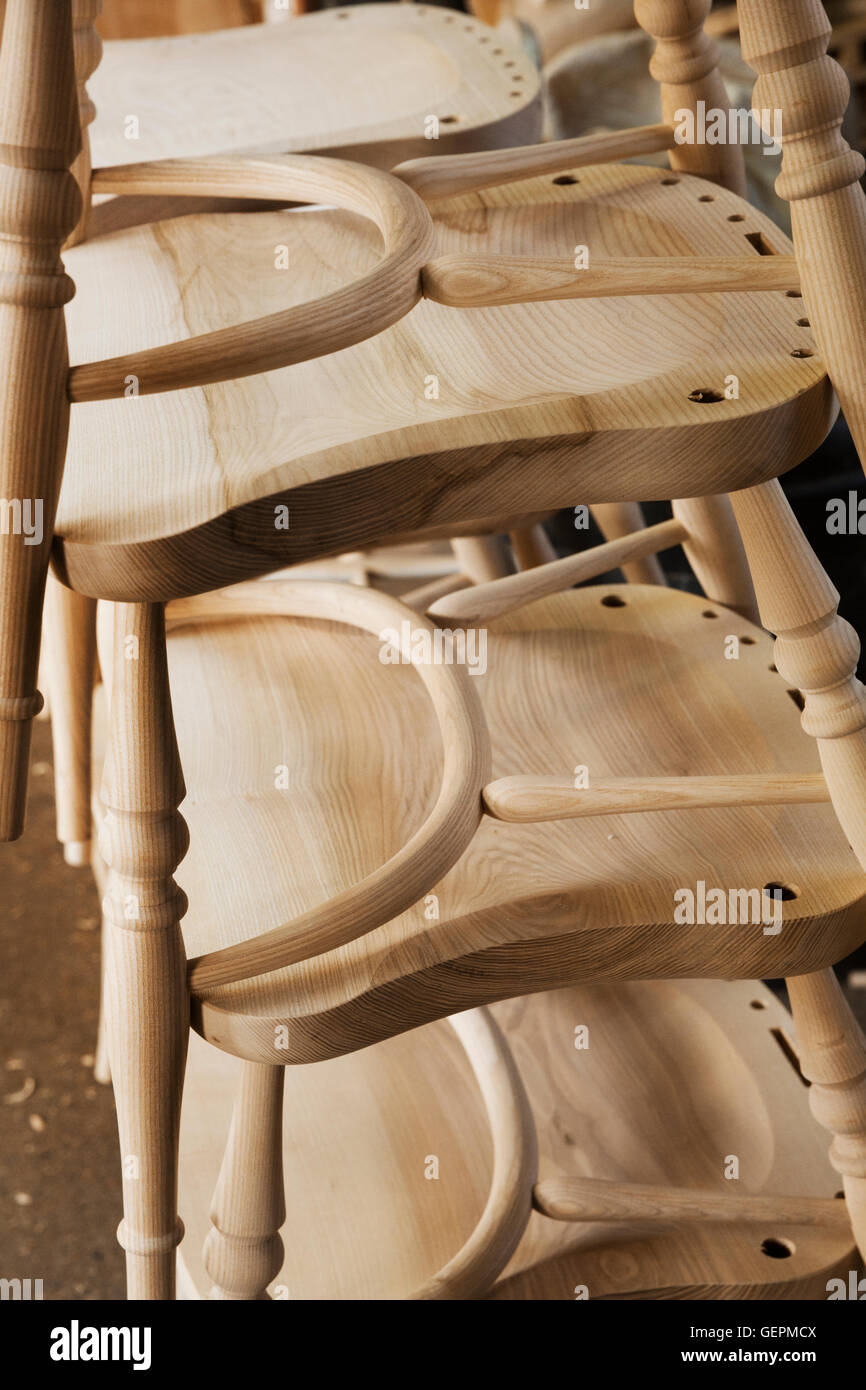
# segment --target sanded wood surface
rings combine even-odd
[[[94,166],[222,152],[348,151],[384,167],[403,159],[432,153],[424,122],[433,115],[439,119],[437,149],[472,149],[530,141],[540,134],[541,111],[538,73],[527,53],[497,36],[471,16],[427,5],[366,4],[300,16],[285,25],[255,25],[203,34],[105,42],[103,60],[88,86],[98,114],[91,131]]]
[[[574,1299],[581,1284],[590,1298],[686,1296],[825,1298],[827,1279],[856,1266],[842,1206],[831,1227],[790,1224],[790,1204],[802,1196],[804,1222],[822,1199],[832,1199],[840,1183],[826,1157],[825,1135],[808,1114],[808,1092],[779,1044],[778,1033],[792,1040],[791,1020],[768,990],[756,984],[689,981],[591,986],[517,1000],[493,1008],[524,1079],[539,1134],[539,1171],[544,1181],[579,1175],[713,1192],[720,1201],[738,1196],[765,1201],[766,1222],[731,1225],[621,1221],[566,1225],[536,1214],[492,1297]],[[491,1142],[480,1094],[451,1029],[444,1021],[346,1058],[286,1071],[283,1154],[287,1203],[283,1266],[268,1288],[275,1299],[404,1298],[454,1253],[479,1218],[491,1180]],[[182,1247],[181,1296],[203,1295],[210,1285],[202,1264],[210,1197],[225,1140],[239,1063],[192,1038],[182,1127],[180,1203],[188,1231]],[[789,1258],[773,1259],[761,1250],[767,1238],[791,1244]],[[726,1157],[739,1155],[739,1180],[724,1180]],[[577,1027],[587,1028],[588,1048],[575,1049]]]
[[[836,409],[798,300],[779,293],[658,297],[509,306],[464,312],[425,302],[376,339],[320,359],[240,381],[153,398],[124,398],[75,408],[58,526],[64,538],[62,566],[75,587],[106,596],[173,597],[381,539],[490,517],[513,516],[584,502],[692,495],[755,482],[791,467],[823,438]],[[67,259],[79,290],[68,311],[73,360],[81,362],[184,338],[309,300],[361,277],[382,254],[377,231],[347,213],[307,211],[186,217],[119,233],[73,248]],[[768,220],[718,186],[631,164],[581,170],[573,185],[556,176],[432,204],[440,253],[572,254],[579,244],[597,256],[786,254],[790,245]],[[289,530],[274,527],[277,503],[290,508]],[[275,269],[275,248],[282,245],[293,271]],[[122,282],[123,314],[104,289]]]
[[[209,989],[195,1003],[196,1024],[212,1042],[259,1061],[309,1061],[357,1047],[456,1009],[568,980],[701,973],[746,978],[804,972],[846,955],[862,938],[864,878],[829,805],[657,811],[540,825],[509,825],[485,819],[460,861],[410,911],[338,951],[240,983]],[[440,774],[436,724],[418,675],[408,666],[382,665],[377,640],[333,626],[262,618],[172,630],[169,652],[178,736],[189,793],[182,810],[191,830],[191,846],[176,875],[192,904],[183,925],[188,954],[192,958],[273,929],[356,884],[386,861],[420,824],[435,798]],[[479,687],[493,737],[493,776],[567,775],[583,764],[591,777],[703,775],[819,771],[813,743],[798,730],[799,709],[772,665],[771,639],[744,620],[691,595],[651,586],[601,587],[546,599],[489,625],[486,675],[468,678]],[[728,890],[782,884],[797,895],[782,903],[782,931],[769,935],[757,924],[675,924],[675,891],[700,882]],[[725,659],[726,638],[740,637],[738,660]],[[286,1045],[275,1051],[276,1027],[284,1022]],[[378,813],[368,814],[373,786]]]

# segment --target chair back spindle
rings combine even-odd
[[[637,23],[658,42],[650,64],[650,73],[660,85],[663,123],[677,127],[679,111],[690,110],[700,119],[700,102],[705,113],[719,110],[727,112],[729,105],[725,87],[718,68],[718,50],[714,40],[703,30],[712,0],[635,0],[634,11]],[[669,152],[670,167],[714,181],[740,195],[745,196],[745,175],[743,155],[739,144],[732,142],[713,144],[695,141],[676,144]]]
[[[782,173],[776,184],[777,192],[790,203],[793,237],[805,303],[816,341],[838,396],[862,462],[866,459],[866,198],[859,182],[866,168],[863,155],[851,150],[840,131],[850,92],[847,75],[826,52],[832,29],[820,0],[738,0],[742,55],[758,74],[752,102],[757,111],[782,112]]]

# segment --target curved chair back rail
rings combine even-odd
[[[431,698],[442,737],[443,757],[441,788],[436,804],[421,827],[390,860],[358,884],[290,922],[250,940],[191,960],[188,981],[196,993],[265,973],[331,951],[377,928],[416,902],[451,868],[471,841],[483,815],[481,792],[489,777],[490,754],[486,722],[468,671],[458,666],[413,663]],[[168,626],[262,615],[308,618],[345,623],[383,638],[386,631],[396,637],[404,661],[413,660],[400,626],[411,613],[412,630],[435,634],[434,626],[392,598],[371,590],[316,582],[276,580],[265,583],[254,582],[171,605]]]
[[[493,1145],[493,1175],[488,1199],[477,1225],[458,1253],[422,1286],[409,1296],[412,1300],[466,1299],[488,1291],[517,1248],[530,1216],[538,1162],[536,1128],[529,1103],[515,1059],[504,1036],[487,1008],[481,1007],[453,1016],[448,1021],[460,1040],[480,1088],[490,1126]]]
[[[250,159],[217,157],[126,166],[96,173],[93,184],[95,192],[162,196],[198,194],[203,196],[330,204],[373,220],[382,235],[385,255],[375,268],[355,282],[317,300],[193,338],[70,368],[67,387],[70,402],[85,402],[124,397],[131,377],[136,378],[138,395],[171,391],[254,375],[341,350],[383,331],[408,313],[421,296],[420,273],[434,246],[434,225],[422,200],[405,184],[382,171],[344,161],[312,156],[270,156]]]

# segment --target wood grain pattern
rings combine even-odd
[[[211,1042],[257,1061],[306,1062],[361,1046],[430,1019],[502,996],[580,979],[703,973],[745,977],[815,970],[852,950],[861,939],[864,878],[829,805],[665,811],[534,826],[482,821],[465,853],[442,879],[414,886],[417,906],[341,949],[242,983],[195,992],[194,1021]],[[403,845],[435,803],[440,773],[437,728],[416,670],[380,663],[377,641],[314,622],[273,618],[173,629],[168,642],[178,734],[190,794],[182,810],[192,829],[191,848],[178,873],[192,903],[183,927],[190,957],[245,941],[252,920],[261,933],[349,893]],[[567,775],[582,763],[594,778],[752,775],[818,772],[814,745],[798,736],[799,711],[772,665],[772,645],[765,633],[706,601],[658,586],[600,586],[548,598],[488,625],[486,674],[468,678],[479,687],[492,734],[494,777]],[[788,884],[797,896],[783,905],[783,930],[766,936],[760,926],[674,923],[675,890],[700,882],[726,890]],[[365,811],[373,782],[385,815],[371,818]],[[724,658],[728,634],[740,637],[739,659]],[[343,587],[343,601],[354,603],[365,591]],[[285,1026],[285,1046],[275,1053],[275,1028]],[[228,752],[214,759],[210,730]],[[280,767],[293,792],[274,785]]]
[[[541,103],[538,71],[520,45],[498,40],[474,18],[429,5],[366,4],[299,16],[286,25],[256,25],[212,33],[105,43],[103,60],[89,84],[98,113],[91,132],[95,166],[225,153],[298,152],[339,154],[388,168],[399,161],[431,153],[429,117],[439,117],[437,150],[449,152],[529,142],[541,136]]]
[[[441,784],[433,809],[413,835],[405,839],[388,862],[367,877],[361,885],[273,931],[259,934],[248,942],[212,952],[192,964],[189,981],[207,989],[302,961],[309,955],[345,945],[416,903],[433,881],[452,866],[470,842],[481,819],[481,788],[487,776],[490,754],[486,727],[471,679],[463,667],[435,662],[414,654],[419,636],[432,644],[436,631],[424,618],[412,616],[410,632],[403,629],[407,613],[403,606],[376,592],[289,580],[243,586],[172,607],[172,625],[213,620],[218,622],[257,615],[288,615],[298,618],[337,620],[378,636],[390,664],[408,664],[417,669],[434,710],[443,752]]]
[[[678,111],[696,110],[698,102],[703,102],[706,110],[727,110],[729,105],[724,83],[718,69],[718,52],[714,41],[703,29],[704,24],[713,0],[645,0],[635,0],[634,13],[638,24],[658,41],[650,65],[650,72],[660,86],[663,121],[672,126],[676,124]],[[738,144],[714,144],[702,143],[676,143],[669,156],[671,167],[710,179],[741,195],[745,195],[745,175],[742,151]]]
[[[39,657],[42,603],[65,450],[69,415],[65,391],[68,363],[63,307],[75,290],[60,261],[60,247],[77,222],[81,207],[80,193],[69,170],[80,149],[69,0],[8,0],[0,56],[0,245],[0,337],[7,366],[0,380],[0,494],[3,512],[0,540],[0,840],[16,839],[22,832],[25,809],[31,722],[43,703],[36,687]]]
[[[128,398],[132,380],[138,396],[239,379],[336,352],[378,334],[406,315],[420,297],[419,274],[433,244],[433,225],[422,203],[398,181],[378,171],[336,160],[274,156],[247,160],[217,158],[119,167],[93,179],[94,192],[125,191],[156,195],[190,187],[215,196],[261,196],[275,200],[332,204],[373,220],[384,242],[384,254],[378,264],[355,282],[319,300],[171,344],[69,369],[68,392],[73,403]]]
[[[743,56],[759,74],[754,91],[755,108],[783,111],[782,173],[775,188],[790,203],[794,247],[801,269],[805,305],[861,459],[866,458],[866,390],[861,365],[866,347],[866,197],[860,184],[866,165],[862,154],[851,150],[840,131],[849,96],[849,82],[840,66],[825,54],[832,29],[820,0],[793,0],[784,4],[741,0],[738,9]]]
[[[779,257],[753,262],[737,257],[704,260],[698,257],[660,258],[622,258],[593,263],[589,270],[575,270],[573,261],[526,257],[451,255],[435,259],[423,267],[422,282],[425,297],[447,305],[466,308],[580,298],[609,298],[628,296],[799,290],[799,274],[795,257]]]
[[[124,1216],[117,1237],[126,1253],[128,1298],[172,1300],[175,1288],[175,1251],[184,1231],[177,1210],[177,1160],[180,1104],[189,1029],[189,999],[184,975],[185,959],[179,924],[187,902],[172,876],[188,845],[187,827],[177,808],[185,795],[171,712],[162,608],[133,604],[116,608],[111,717],[101,796],[106,810],[100,830],[100,851],[107,867],[103,905],[108,937],[105,992],[111,1076],[117,1111],[123,1181]]]
[[[643,558],[680,544],[687,535],[686,527],[675,518],[619,539],[602,544],[524,572],[476,584],[438,599],[428,608],[428,615],[441,624],[453,621],[476,625],[510,612],[526,604],[606,573],[631,560]]]
[[[616,1182],[595,1178],[559,1177],[535,1185],[533,1196],[534,1209],[555,1220],[571,1222],[603,1221],[696,1222],[713,1224],[814,1225],[851,1229],[845,1206],[832,1198],[722,1195],[713,1192]]]
[[[515,776],[498,780],[484,788],[484,807],[497,819],[515,823],[530,823],[587,816],[727,806],[812,804],[830,801],[829,793],[822,774],[745,775],[735,777],[623,778],[596,780],[589,788],[575,788],[573,778]]]
[[[538,515],[564,505],[717,492],[783,472],[819,443],[833,418],[834,400],[798,315],[796,303],[782,294],[636,298],[625,315],[615,301],[589,300],[461,312],[424,302],[388,331],[354,348],[274,373],[166,397],[98,402],[74,410],[60,526],[59,571],[76,589],[99,596],[170,598],[385,539],[452,530],[492,516]],[[156,343],[224,327],[251,311],[265,315],[331,292],[366,273],[381,257],[376,231],[343,213],[311,211],[182,218],[84,243],[67,254],[80,293],[69,309],[71,341],[78,362],[154,345],[154,323],[163,325]],[[582,170],[577,185],[541,180],[447,200],[434,210],[439,252],[560,253],[581,241],[596,255],[758,255],[747,233],[785,253],[785,238],[765,219],[719,187],[637,165]],[[119,320],[104,295],[105,277],[122,276],[124,315]],[[288,245],[292,275],[274,270],[274,246]],[[289,506],[290,529],[275,530],[275,506]],[[102,500],[98,521],[89,502],[95,486]],[[438,379],[438,400],[424,390],[429,377]],[[725,394],[727,377],[739,380],[739,395]]]
[[[827,1160],[823,1133],[808,1112],[808,1091],[776,1040],[778,1032],[791,1033],[791,1017],[761,984],[689,981],[589,986],[511,1001],[491,1010],[515,1055],[538,1127],[540,1179],[597,1178],[713,1193],[718,1200],[774,1203],[788,1193],[804,1196],[803,1217],[832,1197],[840,1182]],[[284,1162],[289,1203],[283,1266],[268,1290],[276,1300],[320,1299],[404,1298],[425,1283],[471,1233],[486,1203],[492,1170],[489,1129],[477,1084],[453,1031],[444,1021],[335,1061],[286,1070]],[[534,1212],[520,1246],[490,1295],[495,1299],[574,1299],[576,1285],[587,1285],[589,1297],[679,1297],[826,1298],[826,1279],[854,1267],[853,1241],[841,1218],[831,1226],[780,1223],[713,1226],[687,1221],[668,1226],[644,1221],[563,1225]],[[192,1037],[181,1143],[181,1198],[189,1232],[182,1248],[186,1292],[201,1296],[210,1286],[200,1253],[209,1227],[208,1210],[241,1063]],[[769,1259],[760,1248],[767,1236],[791,1242],[789,1259]],[[725,1155],[740,1155],[740,1181],[724,1181]],[[575,1026],[588,1028],[589,1048],[574,1049]],[[430,1154],[438,1159],[438,1178],[426,1179]]]
[[[483,190],[545,174],[558,174],[568,170],[633,158],[671,148],[674,142],[673,128],[666,123],[533,145],[470,153],[449,157],[440,155],[398,164],[393,172],[425,200]]]

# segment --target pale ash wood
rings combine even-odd
[[[379,636],[380,646],[390,647],[394,660],[412,665],[418,673],[434,710],[443,751],[441,787],[431,812],[412,836],[402,838],[398,851],[354,888],[270,932],[261,933],[250,940],[207,955],[191,964],[190,984],[208,989],[273,970],[352,942],[418,901],[441,873],[447,872],[471,841],[481,818],[481,791],[490,761],[487,730],[472,680],[464,667],[412,657],[412,642],[418,634],[432,641],[435,635],[432,624],[413,614],[411,633],[403,629],[408,610],[386,596],[364,589],[276,580],[269,583],[248,585],[172,606],[172,624],[258,615],[277,615],[340,621]]]
[[[498,780],[484,788],[484,804],[489,813],[502,821],[528,823],[588,816],[728,806],[813,804],[830,801],[829,793],[822,774],[790,774],[777,776],[755,774],[732,777],[631,778],[599,779],[586,788],[575,788],[573,779],[566,778],[517,776]]]
[[[512,573],[513,569],[502,537],[492,536],[490,537],[455,537],[452,541],[452,547],[457,563],[473,584],[479,584],[498,579]]]
[[[49,576],[45,615],[45,647],[47,678],[53,715],[51,724],[54,767],[57,833],[67,864],[78,865],[89,864],[91,847],[90,768],[91,760],[91,711],[96,653],[96,602],[61,585],[53,576]]]
[[[671,811],[515,826],[484,819],[454,867],[430,886],[415,885],[418,905],[337,950],[238,984],[195,990],[194,1023],[216,1045],[266,1064],[315,1061],[508,993],[618,975],[721,974],[746,978],[812,971],[842,957],[861,941],[864,878],[828,805],[773,806]],[[251,929],[273,933],[312,912],[329,924],[328,899],[364,905],[363,883],[401,848],[435,806],[441,774],[437,725],[416,669],[381,665],[378,641],[313,620],[244,617],[229,595],[216,601],[239,620],[190,626],[198,604],[177,604],[169,648],[179,739],[190,795],[183,811],[192,828],[192,846],[178,873],[192,905],[183,927],[191,958],[233,945],[244,955]],[[798,737],[799,711],[773,665],[770,637],[704,600],[664,588],[616,585],[574,591],[546,599],[488,625],[487,673],[468,678],[482,695],[494,747],[492,776],[566,776],[582,763],[594,778],[682,776],[683,766],[704,778],[818,772],[814,746]],[[798,897],[783,904],[782,932],[766,936],[760,926],[674,923],[675,890],[700,882],[726,889],[791,884]],[[213,730],[224,730],[231,758],[213,757]],[[739,660],[724,658],[725,638],[732,631],[741,638]],[[341,602],[355,603],[371,594],[343,585]],[[371,786],[376,786],[379,814],[367,814]],[[274,785],[281,766],[294,792]],[[277,1027],[285,1028],[285,1047],[276,1048]],[[244,850],[226,856],[226,841]]]
[[[393,171],[404,182],[426,200],[484,190],[544,174],[556,174],[572,169],[619,161],[672,148],[675,134],[669,124],[658,124],[540,144],[465,154],[453,157],[437,156],[398,164]]]
[[[493,1143],[493,1163],[489,1194],[479,1220],[458,1253],[410,1295],[415,1299],[463,1299],[475,1296],[490,1287],[514,1253],[529,1220],[532,1192],[538,1175],[538,1146],[533,1116],[524,1085],[506,1039],[490,1011],[478,1009],[459,1014],[447,1020],[460,1041],[482,1096]]]
[[[777,482],[733,495],[732,501],[751,566],[763,624],[776,635],[775,663],[781,673],[803,693],[802,728],[815,739],[836,816],[862,866],[866,867],[866,826],[863,809],[866,792],[866,692],[855,674],[861,645],[853,628],[837,614],[839,595],[816,559]],[[795,1018],[803,1020],[804,1048],[819,1081],[832,1080],[840,1091],[816,1094],[815,1105],[822,1120],[837,1136],[832,1153],[844,1166],[849,1211],[861,1252],[866,1251],[866,1080],[866,1042],[832,980],[826,973],[791,982]]]
[[[63,307],[75,291],[58,257],[61,245],[77,220],[82,201],[69,170],[80,147],[71,41],[71,15],[68,0],[8,0],[0,56],[0,88],[4,93],[0,124],[0,340],[6,365],[0,380],[0,494],[5,512],[0,548],[0,840],[16,839],[23,830],[31,722],[43,702],[36,688],[39,657],[42,602],[68,429],[66,386],[68,363]],[[31,536],[25,533],[25,506],[30,517]]]
[[[833,1198],[786,1196],[749,1196],[608,1181],[603,1179],[563,1177],[549,1179],[536,1185],[533,1195],[534,1209],[555,1220],[570,1222],[612,1221],[695,1222],[714,1224],[758,1223],[764,1225],[822,1226],[849,1229],[849,1221],[845,1206]]]
[[[722,604],[755,623],[760,622],[750,570],[730,500],[727,496],[698,497],[673,501],[673,515],[686,526],[688,534],[683,543],[685,555],[704,592],[709,599]]]
[[[208,1297],[218,1300],[266,1300],[266,1288],[282,1266],[283,1246],[279,1233],[286,1216],[282,1167],[283,1067],[244,1062],[211,1214],[213,1227],[204,1244],[204,1263],[213,1284]]]
[[[782,676],[803,695],[802,728],[815,739],[836,815],[859,862],[866,869],[866,821],[862,812],[866,793],[866,692],[855,674],[861,645],[853,627],[838,615],[839,595],[820,565],[802,531],[778,482],[732,495],[732,503],[749,560],[763,626],[776,635],[774,662]]]
[[[286,1216],[282,1171],[283,1068],[245,1062],[211,1214],[213,1227],[204,1244],[204,1265],[213,1281],[210,1299],[268,1299],[267,1288],[283,1266],[283,1244],[279,1232]],[[464,1299],[487,1291],[514,1253],[529,1220],[533,1187],[537,1176],[537,1144],[533,1120],[521,1079],[500,1029],[486,1009],[468,1011],[449,1020],[463,1048],[483,1098],[493,1142],[494,1161],[488,1200],[470,1236],[443,1266],[407,1296],[417,1300]]]
[[[711,492],[764,479],[793,465],[823,439],[836,408],[819,360],[790,355],[811,341],[794,301],[781,294],[634,298],[627,316],[614,300],[584,300],[458,312],[424,301],[392,328],[340,354],[176,397],[109,400],[74,412],[56,552],[61,574],[79,591],[123,600],[133,595],[168,599],[333,553],[426,532],[448,535],[478,519],[535,516],[562,506]],[[70,340],[79,363],[172,339],[180,330],[194,335],[237,323],[238,308],[264,315],[334,292],[379,263],[382,247],[374,227],[332,211],[182,218],[84,243],[67,253],[80,292],[69,308]],[[760,235],[779,253],[788,246],[773,224],[718,186],[635,165],[607,165],[584,171],[575,186],[542,179],[446,201],[437,211],[439,251],[560,254],[580,242],[614,255],[737,255],[763,261],[745,235]],[[285,243],[292,272],[274,271],[274,247]],[[737,399],[724,397],[725,377],[733,372],[743,384]],[[290,529],[275,529],[275,504],[289,506]],[[124,315],[105,292],[106,279],[118,284]],[[439,378],[438,400],[425,397],[425,377]],[[692,400],[693,392],[708,389],[722,399]]]
[[[82,140],[82,147],[72,171],[82,195],[82,212],[68,244],[74,244],[83,238],[90,205],[91,160],[89,130],[96,112],[87,90],[87,82],[99,63],[102,51],[101,39],[95,26],[102,7],[102,0],[72,0],[73,49]]]
[[[718,52],[715,43],[702,29],[711,7],[711,0],[635,0],[634,10],[636,21],[658,42],[650,64],[650,72],[660,86],[663,121],[672,126],[676,125],[678,111],[696,111],[698,102],[703,102],[707,110],[728,110],[729,103],[724,83],[718,70]],[[737,144],[675,143],[669,154],[671,167],[708,178],[741,195],[745,195],[745,175],[742,151]]]
[[[374,220],[382,236],[385,252],[379,264],[359,280],[318,301],[193,338],[109,360],[71,367],[68,380],[69,400],[83,402],[129,396],[129,383],[134,380],[136,395],[164,392],[257,374],[338,351],[377,334],[406,315],[420,297],[419,272],[433,246],[433,224],[422,202],[398,181],[378,171],[336,160],[273,156],[247,160],[205,159],[118,168],[93,178],[94,191],[162,193],[192,185],[204,192],[244,196],[248,193],[280,201],[325,202]]]
[[[833,971],[827,970],[815,974],[789,979],[787,983],[801,1052],[803,1072],[811,1080],[810,1103],[814,1117],[834,1135],[829,1157],[833,1166],[842,1175],[847,1209],[861,1255],[866,1251],[866,1038],[854,1017]]]
[[[89,863],[91,850],[90,771],[91,714],[96,614],[96,603],[65,588],[50,571],[47,577],[45,620],[49,630],[45,655],[46,682],[53,688],[52,744],[54,757],[57,834],[67,863],[77,866]],[[87,81],[99,62],[102,43],[94,24],[101,10],[101,0],[72,0],[73,47],[82,148],[71,170],[82,195],[82,212],[67,244],[75,245],[83,238],[90,204],[91,170],[89,128],[96,112],[87,92]],[[105,1072],[102,1057],[105,1051],[98,1045],[101,1072]]]
[[[775,1207],[775,1194],[803,1194],[805,1217],[815,1201],[831,1200],[840,1182],[826,1158],[824,1135],[809,1113],[807,1089],[777,1041],[776,1032],[792,1033],[790,1016],[761,984],[690,981],[595,985],[517,999],[491,1009],[519,1067],[538,1130],[540,1180],[595,1177],[764,1202]],[[489,1120],[469,1063],[449,1025],[443,1021],[331,1062],[286,1069],[283,1156],[290,1213],[283,1229],[284,1264],[268,1291],[292,1319],[298,1300],[401,1299],[422,1287],[473,1233],[488,1198],[492,1170]],[[839,1225],[711,1225],[687,1220],[664,1228],[657,1222],[563,1224],[534,1213],[517,1250],[489,1297],[574,1300],[576,1284],[589,1284],[589,1295],[674,1297],[826,1298],[826,1279],[856,1266],[853,1242],[838,1201]],[[201,1297],[210,1286],[201,1253],[240,1063],[192,1036],[181,1140],[181,1197],[188,1233],[181,1252],[191,1288]],[[766,1236],[789,1239],[795,1248],[790,1260],[769,1260],[760,1249]],[[724,1180],[725,1154],[740,1155],[740,1181]],[[574,1049],[575,1026],[588,1028],[589,1049]],[[438,1179],[425,1179],[427,1156],[438,1157]]]
[[[105,991],[108,1042],[120,1140],[124,1212],[117,1236],[125,1252],[129,1299],[173,1299],[175,1286],[175,1251],[184,1231],[177,1212],[177,1152],[180,1105],[189,1026],[189,1000],[184,977],[185,958],[179,924],[187,903],[172,876],[188,845],[187,829],[177,809],[184,796],[169,695],[162,607],[145,605],[120,605],[115,612],[115,657],[109,737],[101,797],[106,810],[100,833],[100,850],[107,867],[103,910],[109,927]]]
[[[866,198],[860,183],[866,164],[861,154],[850,149],[840,132],[849,94],[849,83],[839,65],[825,54],[832,27],[819,0],[740,0],[738,10],[743,56],[758,73],[753,99],[755,109],[783,110],[782,173],[775,188],[790,203],[793,240],[801,270],[804,301],[820,349],[862,460],[866,455],[866,388],[862,366],[866,349]]]
[[[550,562],[557,558],[557,552],[540,523],[536,525],[518,528],[510,532],[509,538],[517,567],[522,571]]]
[[[701,257],[663,258],[625,258],[591,262],[589,268],[575,270],[573,261],[517,256],[453,256],[437,258],[423,267],[422,282],[425,297],[449,306],[469,308],[562,299],[654,295],[797,290],[801,279],[794,257],[776,257],[750,262],[738,257],[705,260]]]
[[[89,84],[98,113],[92,129],[94,164],[102,166],[168,158],[257,151],[339,154],[385,167],[416,156],[525,143],[541,136],[541,105],[538,70],[519,43],[498,40],[473,18],[426,5],[370,4],[300,16],[284,26],[254,25],[222,32],[124,42],[106,42],[103,60]],[[439,118],[437,141],[427,138],[430,116]],[[128,115],[138,117],[137,139],[128,138]]]
[[[591,509],[593,518],[607,541],[618,539],[645,528],[646,524],[641,506],[636,502],[621,502],[617,503],[596,503]],[[666,580],[660,561],[655,555],[624,562],[621,566],[625,578],[628,582],[665,584]]]
[[[519,574],[477,584],[439,599],[428,608],[428,615],[441,623],[454,621],[475,624],[498,617],[535,600],[561,591],[575,584],[594,578],[631,560],[645,557],[681,543],[688,533],[682,522],[672,519],[614,541],[610,541]]]

